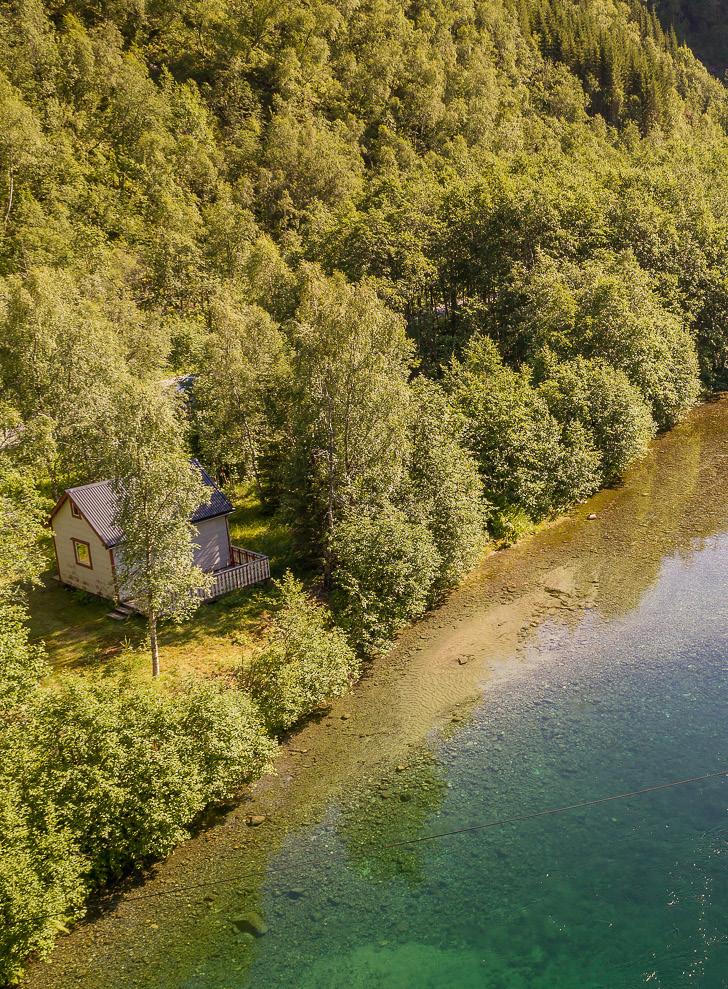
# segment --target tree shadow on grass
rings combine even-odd
[[[259,627],[275,601],[275,589],[271,581],[234,591],[212,602],[202,604],[188,621],[179,624],[167,623],[163,625],[160,640],[162,645],[180,647],[193,644],[203,635],[231,639],[233,643],[242,645],[244,640]]]
[[[46,646],[49,658],[56,671],[93,667],[117,654],[129,639],[135,638],[135,631],[125,622],[115,622],[107,616],[113,605],[105,599],[66,587],[55,580],[54,576],[48,573],[43,576],[41,585],[31,590],[28,596],[30,634],[33,641],[42,641]]]

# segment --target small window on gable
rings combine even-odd
[[[82,517],[80,511],[73,501],[70,502],[71,512],[72,516],[79,519]]]
[[[93,569],[91,556],[90,545],[88,542],[72,538],[75,560],[78,565]]]

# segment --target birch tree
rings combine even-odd
[[[190,519],[195,510],[210,497],[197,469],[190,462],[184,446],[182,432],[172,402],[153,387],[135,388],[128,406],[133,414],[122,419],[114,440],[112,484],[117,497],[116,524],[125,533],[121,549],[122,561],[119,576],[128,597],[134,600],[147,616],[153,676],[159,676],[158,624],[165,619],[182,621],[191,617],[201,600],[198,592],[208,587],[210,578],[194,562],[194,528]]]
[[[327,279],[313,265],[308,271],[292,336],[294,349],[291,389],[287,397],[281,454],[282,472],[281,499],[296,523],[306,549],[323,553],[325,572],[328,578],[331,564],[327,542],[343,512],[352,507],[365,508],[381,503],[399,486],[405,467],[409,402],[408,378],[413,361],[413,346],[406,337],[402,319],[385,306],[368,284],[349,285],[340,274]],[[302,531],[302,522],[310,526]]]

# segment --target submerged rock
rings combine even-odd
[[[258,914],[254,912],[250,912],[236,916],[231,919],[231,924],[239,933],[251,935],[256,938],[264,936],[268,931],[268,926],[263,918]]]

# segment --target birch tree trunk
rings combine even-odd
[[[160,675],[160,668],[157,635],[157,618],[154,610],[150,608],[148,619],[150,642],[150,646],[152,658],[152,670],[154,679]]]

